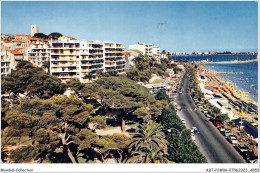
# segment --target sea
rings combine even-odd
[[[248,63],[243,63],[221,64],[204,64],[203,66],[211,70],[218,72],[243,72],[243,74],[220,74],[221,77],[227,81],[232,83],[237,89],[243,92],[248,93],[249,98],[255,102],[258,103],[258,62],[252,62]],[[257,55],[205,55],[201,56],[197,55],[198,56],[173,56],[172,58],[175,60],[199,61],[203,61],[203,60],[216,62],[225,61],[236,61],[234,60],[241,61],[255,59],[257,59]]]

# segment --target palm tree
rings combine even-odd
[[[165,135],[162,130],[162,126],[152,121],[150,121],[146,124],[144,124],[140,126],[139,127],[136,134],[134,135],[132,140],[128,146],[129,152],[131,152],[131,157],[126,161],[129,163],[164,163],[168,162],[167,157],[166,159],[167,153],[167,146],[168,142],[165,139]]]

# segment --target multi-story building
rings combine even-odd
[[[35,33],[39,33],[39,26],[37,25],[31,25],[31,37],[33,37]]]
[[[50,57],[50,44],[45,44],[45,41],[39,40],[38,40],[33,44],[31,44],[30,48],[27,53],[27,60],[36,65],[41,68],[46,61],[47,63]]]
[[[80,77],[79,70],[80,72],[79,65],[80,61],[79,59],[80,43],[77,41],[71,40],[73,41],[67,42],[63,42],[63,40],[59,41],[61,42],[55,43],[51,43],[50,46],[50,73],[55,76],[59,78],[64,82],[69,79],[76,78],[80,78]]]
[[[64,82],[70,79],[75,78],[79,79],[83,83],[87,83],[91,81],[91,79],[85,77],[86,75],[91,74],[93,80],[97,79],[97,72],[100,70],[105,71],[116,70],[120,74],[125,73],[125,63],[123,45],[117,43],[97,41],[93,41],[89,42],[70,39],[66,37],[66,39],[60,39],[58,43],[50,43],[50,73],[60,78]]]
[[[30,35],[20,34],[16,34],[15,37],[16,40],[28,40],[29,36]]]
[[[159,56],[160,52],[160,48],[159,47],[152,44],[149,44],[140,43],[133,45],[129,45],[129,49],[132,50],[137,50],[141,51],[144,55],[148,55],[150,57],[155,57]]]
[[[110,42],[104,42],[104,48],[105,66],[105,72],[110,71],[116,71],[120,74],[126,73],[125,72],[125,62],[124,51],[123,44]]]
[[[6,58],[5,58],[4,54],[1,54],[1,76],[5,76],[10,73],[11,73],[10,62],[10,60]]]
[[[14,70],[18,62],[24,59],[24,54],[19,51],[19,47],[18,49],[12,50],[2,50],[1,53],[1,74],[2,76],[6,76],[7,74],[11,73],[12,70]]]

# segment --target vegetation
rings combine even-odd
[[[149,121],[149,122],[139,126],[137,132],[132,139],[128,147],[131,154],[129,159],[126,161],[129,163],[164,163],[168,162],[167,157],[167,146],[168,142],[165,139],[165,135],[162,131],[163,129],[161,125],[156,123],[152,121]]]
[[[132,67],[126,74],[128,78],[137,82],[149,82],[149,81],[151,78],[152,74],[155,74],[162,77],[167,77],[168,75],[166,72],[167,68],[175,68],[176,66],[172,64],[171,65],[171,61],[167,59],[162,59],[160,64],[159,64],[155,58],[150,58],[141,54],[139,54],[139,56],[134,59],[135,65],[137,67]]]
[[[160,100],[166,100],[169,104],[171,100],[164,90],[163,91],[162,89],[158,91],[155,96],[155,99]]]
[[[48,39],[48,35],[46,35],[42,33],[35,33],[33,36],[33,37],[38,38],[44,39]]]
[[[46,35],[42,33],[35,33],[33,37],[37,38],[46,39],[56,39],[56,40],[63,35],[57,32],[52,32],[54,33],[50,33],[49,35]]]
[[[185,130],[185,127],[180,120],[176,114],[174,107],[171,104],[168,109],[164,109],[162,113],[161,120],[163,127],[166,131],[169,129],[175,129],[174,133],[168,133],[167,132],[166,138],[169,142],[168,147],[168,152],[169,156],[168,159],[173,162],[180,163],[205,163],[207,162],[205,157],[201,154],[197,146],[192,142],[189,131]],[[175,133],[176,131],[179,133]]]
[[[43,71],[42,68],[34,67],[33,66],[30,62],[24,61],[22,61],[17,64],[16,69],[10,74],[5,77],[2,78],[1,85],[1,90],[2,94],[7,93],[11,94],[9,93],[13,92],[15,96],[18,96],[18,94],[24,94],[27,96],[31,97],[48,98],[56,94],[61,94],[65,91],[66,87],[66,85],[61,82],[61,80],[56,77],[49,74]]]
[[[194,96],[198,98],[199,101],[204,101],[204,96],[200,89],[199,88],[196,77],[195,73],[196,75],[196,69],[193,69],[192,75],[191,79],[192,77],[192,83],[193,89],[194,93],[193,91]]]
[[[25,61],[21,61],[13,72],[7,76],[2,78],[2,93],[9,93],[13,92],[15,97],[19,98],[17,102],[12,102],[10,98],[2,101],[1,108],[2,106],[1,150],[2,161],[5,162],[7,158],[16,163],[29,163],[33,162],[48,163],[80,163],[93,162],[96,158],[104,163],[107,158],[114,158],[116,162],[139,163],[165,163],[169,162],[186,163],[202,163],[206,162],[204,158],[190,138],[190,133],[184,130],[185,128],[176,114],[173,106],[169,105],[170,100],[167,94],[161,89],[154,98],[146,88],[136,83],[135,81],[149,81],[149,74],[155,73],[161,75],[165,74],[165,69],[171,67],[170,61],[166,59],[161,67],[154,59],[147,61],[146,57],[140,57],[136,59],[137,68],[132,68],[126,76],[120,76],[115,72],[97,72],[98,79],[87,85],[83,84],[78,79],[72,79],[65,84],[59,79],[46,73],[41,68],[33,67],[31,63]],[[121,125],[122,132],[126,131],[125,127],[126,121],[130,121],[135,125],[131,127],[138,127],[134,136],[130,138],[122,134],[105,135],[100,136],[95,133],[96,129],[104,128],[108,126],[107,121],[107,117],[112,117],[116,123],[114,125]],[[69,87],[77,93],[69,97],[62,95],[66,88]],[[166,129],[175,129],[181,132],[180,134],[170,133]],[[20,98],[18,94],[25,94],[27,98]],[[13,150],[7,150],[8,145],[13,146]],[[146,74],[148,74],[148,78],[144,79]],[[92,78],[92,74],[86,77]]]
[[[133,114],[138,116],[145,115],[149,114],[155,117],[160,114],[160,110],[167,105],[164,101],[157,101],[150,95],[148,90],[142,86],[127,78],[123,76],[118,77],[102,77],[95,81],[91,84],[84,87],[81,91],[82,95],[86,99],[91,97],[96,99],[100,106],[99,109],[100,113],[103,115],[111,114],[121,121],[121,128],[124,133],[125,130],[125,119],[130,120],[134,118]],[[139,112],[147,112],[143,114]],[[147,108],[147,111],[143,110]]]
[[[221,114],[215,118],[220,121],[222,122],[220,123],[223,123],[228,120],[230,120],[230,117],[229,119],[228,114]]]

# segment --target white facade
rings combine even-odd
[[[149,44],[140,43],[133,45],[129,45],[129,49],[132,50],[137,50],[141,51],[144,55],[148,55],[149,57],[153,57],[153,55],[158,56],[159,56],[160,52],[160,48],[159,47],[152,44]]]
[[[92,81],[88,79],[84,79],[85,76],[90,73],[92,74],[92,78],[93,80],[97,79],[97,73],[100,69],[105,72],[110,71],[116,71],[120,74],[125,73],[125,61],[123,45],[118,43],[98,41],[93,41],[89,42],[76,40],[75,39],[71,40],[64,38],[65,39],[60,39],[58,43],[50,43],[50,73],[58,77],[64,82],[70,79],[74,78],[78,79],[83,83],[88,83]]]
[[[37,25],[31,25],[31,37],[33,37],[35,33],[39,33],[39,26]]]
[[[10,60],[6,59],[4,55],[2,53],[1,55],[1,76],[5,76],[10,73],[11,73],[10,62]]]
[[[36,65],[39,67],[42,67],[44,63],[48,61],[50,57],[50,46],[49,44],[45,44],[45,42],[43,41],[38,40],[34,45],[33,43],[30,47],[30,49],[27,53],[27,60]]]
[[[7,50],[3,51],[2,49],[1,56],[1,76],[6,76],[6,75],[11,73],[12,70],[14,70],[18,62],[19,61],[24,59],[23,54],[20,54],[16,51],[11,51]]]

